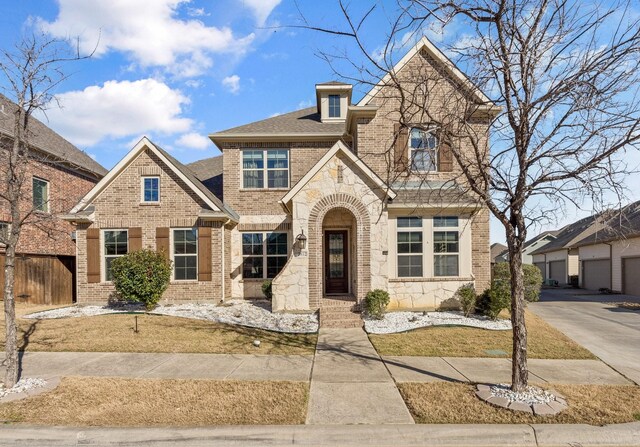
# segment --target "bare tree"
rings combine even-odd
[[[344,26],[335,28],[312,24],[304,18],[301,27],[348,38],[360,56],[356,58],[347,51],[320,53],[340,76],[368,87],[381,83],[378,101],[394,100],[399,106],[395,119],[406,127],[422,123],[436,127],[440,145],[447,145],[460,170],[456,182],[464,191],[472,192],[503,226],[508,247],[511,278],[511,319],[513,326],[512,389],[519,392],[528,385],[527,354],[527,331],[525,323],[522,254],[529,227],[562,213],[566,205],[603,204],[608,193],[622,197],[624,176],[629,172],[622,153],[640,148],[640,14],[629,1],[616,1],[606,6],[573,0],[395,0],[393,10],[386,5],[384,13],[389,20],[388,38],[372,52],[367,21],[376,14],[377,5],[356,13],[341,0],[339,4]],[[434,27],[445,34],[452,27],[462,31],[463,38],[440,48],[468,74],[468,79],[434,77],[432,72],[417,72],[408,77],[393,70],[397,50],[406,51],[405,43],[432,31]],[[392,146],[386,149],[390,174],[397,165]],[[492,100],[471,94],[469,83],[488,93]],[[477,126],[478,120],[490,126],[491,150],[481,126]],[[443,96],[439,85],[444,82],[453,87],[453,93]]]
[[[11,134],[0,138],[0,207],[8,213],[9,225],[0,235],[0,242],[4,247],[5,254],[4,277],[4,306],[6,333],[5,349],[6,353],[6,372],[4,384],[8,389],[18,381],[19,375],[17,332],[15,313],[15,276],[16,254],[22,230],[28,226],[34,226],[52,236],[57,231],[54,210],[49,209],[48,197],[41,198],[40,203],[35,206],[32,199],[28,173],[31,162],[50,164],[59,161],[33,147],[30,141],[32,135],[30,122],[34,113],[39,111],[44,113],[53,100],[53,90],[66,78],[62,70],[64,63],[89,57],[71,53],[67,42],[47,38],[43,35],[33,35],[21,39],[14,48],[1,50],[0,71],[3,76],[3,89],[14,102],[4,113],[11,114]]]

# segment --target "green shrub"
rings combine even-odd
[[[376,289],[372,291],[369,291],[366,296],[364,302],[365,309],[367,314],[371,317],[377,319],[382,319],[386,309],[390,301],[389,293],[380,289]]]
[[[543,279],[542,275],[538,267],[528,264],[523,264],[525,296],[524,297],[527,302],[538,302]],[[502,280],[509,283],[511,279],[509,265],[507,262],[496,263],[494,267],[493,274],[494,281]]]
[[[262,284],[262,291],[266,298],[270,300],[272,299],[272,280],[265,280]]]
[[[458,289],[456,293],[458,297],[461,307],[465,317],[468,317],[475,311],[477,296],[475,289],[472,283],[469,283],[462,286]]]
[[[171,263],[163,253],[145,249],[129,253],[114,260],[111,265],[111,270],[113,281],[117,294],[126,301],[143,303],[147,310],[154,309],[169,284],[171,273]]]
[[[493,320],[496,320],[501,311],[510,307],[511,301],[511,294],[509,282],[502,280],[494,280],[490,289],[485,292],[486,296],[484,300],[485,302],[484,314]]]

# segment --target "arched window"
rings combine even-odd
[[[424,172],[431,171],[437,171],[438,141],[436,134],[436,129],[427,129],[415,127],[411,129],[409,137],[409,156],[411,163],[411,170],[416,171]]]

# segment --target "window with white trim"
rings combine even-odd
[[[113,260],[128,253],[128,230],[104,230],[103,233],[104,275],[106,281],[112,281],[111,266]]]
[[[433,227],[439,229],[434,231],[433,235],[434,243],[434,276],[438,277],[449,276],[459,276],[459,245],[458,217],[454,216],[437,216],[433,218]]]
[[[422,217],[410,216],[412,217],[397,217],[397,271],[398,277],[423,277],[423,242]]]
[[[186,229],[173,229],[172,246],[172,251],[174,276],[174,280],[178,281],[191,280],[197,280],[198,276],[198,256],[197,245],[198,237],[197,228],[190,228]]]
[[[340,118],[341,114],[340,105],[340,95],[328,95],[328,106],[329,104],[328,114],[329,118]]]
[[[267,279],[274,278],[282,269],[287,262],[288,254],[288,233],[278,232],[270,233],[242,233],[243,267],[243,279]]]
[[[422,172],[437,171],[438,141],[435,128],[426,129],[414,127],[410,129],[409,138],[409,158],[412,170]]]
[[[49,213],[49,182],[41,178],[33,177],[32,186],[33,194],[33,210]]]
[[[242,150],[242,157],[243,188],[248,189],[256,188],[261,189],[285,189],[289,187],[289,151],[285,149],[274,149],[272,150]]]
[[[160,178],[157,176],[146,176],[142,178],[142,202],[147,203],[158,203],[160,200]]]

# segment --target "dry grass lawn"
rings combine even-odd
[[[54,391],[24,400],[0,405],[0,420],[34,424],[57,425],[104,426],[193,426],[239,424],[301,424],[305,423],[309,384],[301,382],[273,382],[190,380],[127,379],[113,378],[81,378],[69,377],[64,379]]]
[[[402,333],[379,335],[370,334],[369,337],[374,346],[381,355],[411,356],[473,357],[491,357],[486,350],[501,350],[507,354],[502,357],[510,357],[512,348],[512,331],[495,331],[465,327],[429,327]],[[595,356],[532,313],[526,310],[526,320],[528,331],[528,353],[530,358],[555,359],[593,359]]]
[[[431,424],[440,423],[473,424],[554,423],[580,423],[598,425],[632,422],[640,415],[640,386],[605,385],[547,385],[567,398],[570,408],[555,416],[547,417],[534,416],[495,407],[477,398],[474,393],[473,385],[457,383],[439,382],[441,383],[400,383],[398,387],[409,409],[417,423]]]
[[[185,318],[142,314],[138,315],[138,333],[134,333],[134,314],[111,314],[99,316],[43,320],[18,319],[20,349],[28,351],[126,352],[156,352],[261,354],[301,355],[314,353],[317,334],[286,334]],[[19,316],[45,309],[41,307],[29,306],[25,307],[21,305],[16,309]],[[258,349],[252,344],[255,339],[261,340],[261,345]],[[0,344],[4,345],[4,331],[0,331]],[[3,315],[0,319],[4,323]]]

